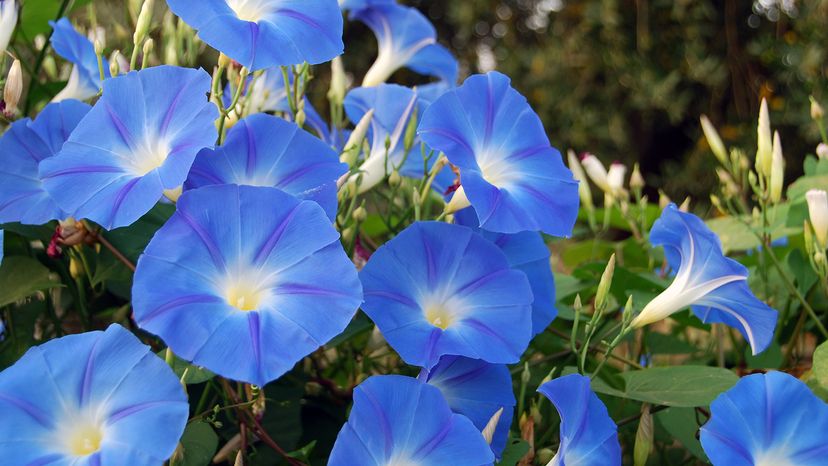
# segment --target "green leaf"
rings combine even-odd
[[[60,286],[60,283],[51,278],[49,270],[35,259],[23,256],[13,256],[5,258],[0,266],[0,306],[4,306],[28,297],[37,292]]]
[[[606,390],[606,385],[593,383],[591,388],[600,393],[660,405],[683,407],[692,407],[707,406],[721,393],[731,388],[738,380],[738,376],[728,370],[716,367],[696,366],[673,366],[652,368],[636,371],[624,372],[618,375],[624,380],[624,391],[614,389]]]
[[[143,252],[147,245],[154,235],[157,230],[171,217],[175,210],[174,205],[158,203],[150,212],[146,214],[133,224],[127,227],[119,228],[109,232],[102,232],[103,236],[134,263]]]
[[[813,367],[812,369],[813,375],[817,382],[823,387],[828,388],[828,342],[825,342],[816,348],[813,357]]]
[[[501,459],[497,464],[499,466],[514,466],[524,457],[529,450],[529,445],[525,440],[512,438],[507,444],[503,452]]]
[[[183,377],[183,382],[188,385],[191,384],[196,384],[205,382],[215,377],[215,374],[208,370],[191,364],[188,362],[176,356],[175,355],[172,366],[173,371],[180,380]],[[161,359],[165,359],[166,354],[166,350],[162,350],[156,353]]]
[[[707,461],[707,458],[696,435],[698,431],[698,422],[694,408],[682,408],[674,407],[659,412],[654,415],[656,420],[670,436],[682,444],[692,454],[703,461]]]
[[[790,199],[798,199],[804,197],[807,191],[811,189],[824,189],[828,184],[828,174],[819,174],[821,175],[809,176],[805,176],[800,178],[790,185],[787,192],[787,197]]]
[[[182,450],[182,458],[175,462],[176,466],[205,466],[210,464],[218,446],[218,437],[211,426],[207,422],[201,421],[198,421],[188,424],[180,441]]]
[[[743,222],[752,222],[751,218],[747,217],[740,219],[730,216],[711,219],[706,222],[707,226],[718,235],[725,253],[732,251],[744,251],[756,249],[761,243],[753,231],[759,229],[758,225],[747,224]],[[787,226],[786,222],[790,205],[781,203],[775,210],[773,222],[771,226],[771,236],[773,240],[799,233],[802,229],[801,225],[797,226]]]
[[[39,34],[47,34],[52,30],[48,22],[56,19],[58,13],[62,2],[59,0],[26,0],[20,12],[20,31],[27,39],[32,39]],[[74,9],[89,3],[92,0],[75,0],[72,5]],[[70,13],[67,10],[66,14]]]

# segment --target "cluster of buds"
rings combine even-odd
[[[828,250],[828,194],[825,190],[813,189],[807,192],[806,197],[809,213],[809,221],[805,221],[805,243],[806,249],[814,267],[818,274],[823,278],[828,277],[828,260],[826,260],[826,253]]]
[[[568,151],[568,157],[569,166],[574,176],[579,182],[579,193],[581,201],[589,216],[590,225],[594,228],[594,205],[588,180],[597,186],[604,194],[605,220],[605,229],[609,220],[608,211],[617,204],[623,217],[627,220],[634,235],[639,237],[639,225],[634,215],[630,215],[631,200],[630,192],[631,190],[634,198],[633,202],[639,206],[643,212],[648,200],[643,194],[645,183],[638,164],[634,164],[632,172],[626,185],[628,168],[620,162],[613,162],[607,169],[595,155],[588,153],[583,154],[580,162],[573,151]]]

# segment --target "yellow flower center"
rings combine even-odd
[[[88,425],[81,426],[73,431],[70,435],[67,446],[71,454],[77,456],[86,456],[96,452],[100,449],[102,438],[102,433],[100,429],[94,426]]]
[[[257,310],[261,304],[263,293],[259,290],[246,284],[238,284],[227,289],[226,297],[227,303],[242,311],[250,311]]]
[[[455,320],[454,315],[449,311],[445,305],[439,304],[428,306],[425,311],[425,316],[428,322],[437,327],[446,330]]]

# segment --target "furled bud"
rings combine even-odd
[[[722,165],[727,165],[728,159],[726,148],[719,134],[706,115],[702,115],[700,119],[703,132],[709,146],[714,155]]]
[[[327,96],[330,101],[338,105],[342,105],[348,88],[348,79],[342,61],[340,57],[335,57],[331,63],[331,68],[332,74],[330,87]]]
[[[500,419],[505,408],[500,407],[494,414],[487,423],[483,430],[482,429],[482,434],[487,443],[491,444],[496,430]]]
[[[353,166],[356,162],[363,142],[370,126],[374,113],[374,109],[372,109],[365,113],[365,114],[355,127],[344,147],[343,152],[340,157],[341,162],[346,163],[350,166]]]
[[[605,309],[608,301],[609,291],[611,286],[615,268],[616,260],[615,254],[612,254],[599,282],[599,284],[596,292],[595,305],[596,312],[599,312]]]
[[[816,151],[816,155],[817,155],[819,159],[828,159],[828,144],[822,143],[821,143],[817,146]]]
[[[813,189],[806,192],[806,197],[808,205],[810,221],[818,244],[823,249],[828,248],[828,193],[824,190]]]
[[[389,175],[388,180],[388,182],[389,186],[394,187],[399,186],[402,180],[401,176],[397,170],[395,170]]]
[[[352,212],[352,217],[355,221],[359,223],[363,222],[367,219],[368,215],[367,210],[362,206],[361,206],[357,208]]]
[[[414,144],[415,140],[417,136],[417,130],[419,118],[418,111],[416,107],[415,107],[409,120],[406,128],[403,140],[403,146],[406,153],[410,151]]]
[[[121,60],[119,56],[120,56],[120,52],[116,50],[111,54],[109,61],[109,69],[111,77],[117,77],[120,73],[120,64]]]
[[[772,162],[769,191],[771,202],[777,203],[781,200],[783,188],[785,167],[785,162],[782,151],[781,140],[778,131],[773,134],[774,135],[772,155]]]
[[[574,151],[570,150],[567,153],[568,165],[573,174],[574,178],[579,182],[579,196],[583,205],[589,209],[591,209],[594,204],[593,203],[592,195],[585,172]]]
[[[659,189],[659,206],[662,210],[665,208],[672,202],[668,195],[663,191]]]
[[[822,106],[817,102],[813,96],[810,96],[810,115],[813,120],[821,120],[824,116],[824,110]]]
[[[616,197],[624,193],[624,183],[627,170],[626,166],[619,162],[613,162],[611,165],[607,175],[607,183],[610,189],[610,193]]]
[[[645,181],[640,170],[639,164],[635,162],[629,183],[631,189],[639,191],[645,187]]]
[[[140,45],[147,36],[151,27],[151,22],[153,14],[154,0],[144,0],[136,22],[136,28],[133,37],[133,43],[136,47]]]
[[[769,177],[771,172],[772,158],[772,147],[773,143],[767,101],[763,98],[761,103],[757,131],[757,151],[755,163],[756,171],[761,175]]]
[[[19,60],[15,59],[13,62],[8,74],[3,93],[3,98],[6,105],[5,111],[6,115],[11,116],[15,115],[17,112],[17,107],[21,98],[23,89],[23,81],[21,64]]]
[[[596,156],[589,153],[587,153],[582,156],[581,163],[587,174],[594,184],[599,187],[602,191],[607,192],[611,191],[608,182],[608,174],[604,166]]]

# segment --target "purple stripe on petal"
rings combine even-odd
[[[255,365],[259,373],[259,379],[264,383],[267,379],[261,360],[261,352],[260,337],[261,333],[260,322],[260,317],[258,312],[248,312],[248,323],[252,352],[255,359]]]
[[[83,166],[54,171],[54,172],[46,174],[42,177],[43,179],[54,178],[60,176],[88,173],[123,173],[124,171],[122,168],[114,166],[90,165]]]
[[[272,232],[255,257],[254,262],[259,267],[269,256],[277,245],[283,234],[298,212],[302,204],[300,203],[293,208],[277,228]]]
[[[220,250],[206,230],[188,214],[180,210],[176,212],[182,219],[197,235],[207,249],[216,267],[222,272],[226,272],[226,265]]]
[[[26,466],[45,466],[56,462],[64,459],[66,457],[61,454],[50,454],[39,458],[27,464]]]
[[[202,295],[190,295],[181,297],[173,300],[153,310],[140,320],[139,324],[143,325],[157,317],[171,310],[179,307],[197,304],[219,303],[223,300],[217,296],[200,294]]]
[[[165,400],[159,401],[152,401],[129,406],[114,412],[108,416],[107,421],[108,424],[113,424],[123,419],[141,411],[178,402],[179,401]]]
[[[449,422],[445,423],[441,426],[441,429],[431,440],[416,451],[413,457],[418,458],[427,457],[438,445],[444,441],[454,426],[453,417]]]
[[[52,418],[35,406],[23,400],[0,393],[0,401],[4,401],[18,408],[26,413],[44,427],[49,428],[53,428]]]
[[[362,392],[371,405],[371,407],[375,415],[374,417],[376,420],[383,435],[384,441],[384,449],[385,453],[384,458],[387,462],[393,453],[393,439],[391,423],[389,421],[381,405],[375,396],[367,390],[363,390]]]

